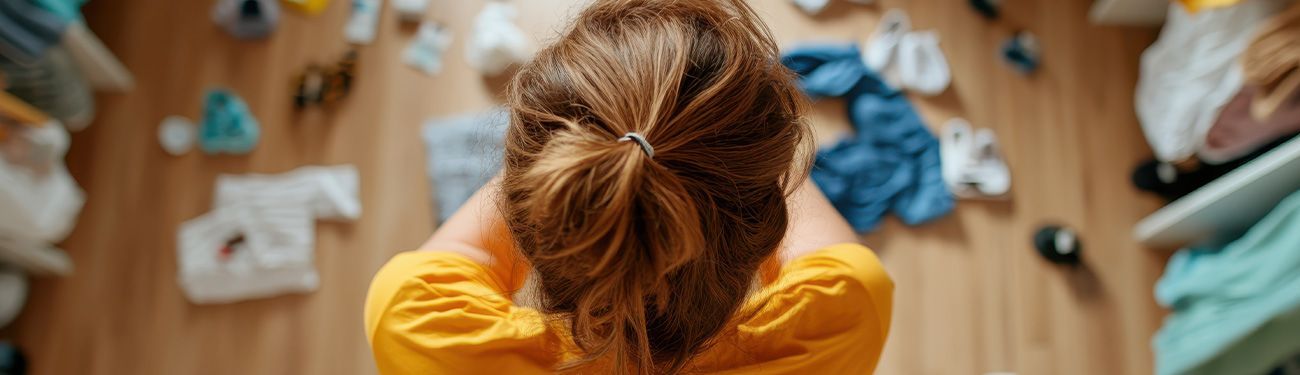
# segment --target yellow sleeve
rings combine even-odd
[[[842,244],[828,247],[795,259],[783,267],[777,281],[763,289],[752,301],[755,313],[738,327],[738,342],[747,347],[750,358],[731,360],[754,364],[732,369],[745,373],[871,373],[875,368],[889,332],[894,284],[871,249],[857,244]]]
[[[365,328],[380,374],[498,373],[503,374],[550,373],[555,364],[554,342],[545,332],[541,317],[535,310],[516,307],[487,269],[460,255],[448,252],[420,251],[399,254],[389,261],[375,276],[370,287],[365,308]]]

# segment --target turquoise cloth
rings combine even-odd
[[[260,126],[243,100],[233,92],[222,89],[208,90],[205,100],[205,105],[199,135],[199,148],[208,154],[247,154],[254,149],[260,138]]]
[[[1157,302],[1173,310],[1153,339],[1157,374],[1263,374],[1300,352],[1300,191],[1285,199],[1243,236],[1220,249],[1202,248],[1183,250],[1173,255],[1155,289]]]
[[[75,22],[83,20],[79,9],[85,4],[87,0],[32,0],[33,3],[56,15],[67,22]]]

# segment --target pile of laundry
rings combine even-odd
[[[885,82],[870,68],[863,64],[863,52],[853,44],[828,44],[797,47],[785,52],[782,63],[798,74],[801,89],[813,98],[842,98],[847,101],[848,117],[856,131],[854,135],[818,151],[811,178],[826,194],[832,203],[858,232],[867,232],[877,228],[886,213],[892,212],[909,225],[921,224],[945,215],[954,208],[954,200],[943,179],[938,141],[929,131],[903,93]]]
[[[1140,123],[1156,157],[1139,165],[1133,173],[1133,182],[1138,187],[1172,200],[1187,194],[1240,166],[1300,133],[1300,59],[1300,5],[1286,0],[1215,1],[1217,7],[1203,7],[1188,1],[1171,3],[1164,27],[1158,40],[1143,53],[1135,103]]]

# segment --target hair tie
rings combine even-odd
[[[653,159],[655,153],[654,149],[644,137],[638,133],[634,132],[628,132],[623,137],[618,140],[620,142],[633,141],[637,143],[645,154],[650,158]]]

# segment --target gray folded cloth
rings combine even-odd
[[[29,63],[40,58],[48,48],[58,43],[68,24],[57,16],[24,0],[0,0],[0,56],[19,63]]]
[[[490,111],[429,120],[425,122],[422,133],[427,153],[427,169],[439,221],[444,221],[479,189],[498,173],[501,167],[504,153],[503,138],[509,122],[509,113],[499,108]]]

